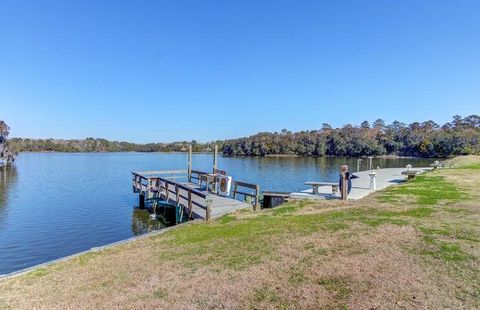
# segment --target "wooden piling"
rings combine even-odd
[[[348,167],[345,165],[344,164],[341,168],[340,172],[341,174],[341,183],[342,187],[341,192],[341,199],[345,201],[348,199],[348,188],[347,173]]]
[[[208,221],[211,217],[211,209],[212,199],[208,197],[207,197],[205,201],[206,211],[206,215],[205,220]]]
[[[167,182],[165,182],[165,199],[167,202],[168,204],[169,200],[169,183]]]
[[[218,149],[218,145],[215,144],[214,148],[213,161],[213,172],[211,173],[216,173],[217,167],[217,157]]]
[[[139,207],[140,209],[144,209],[145,207],[145,196],[143,192],[140,192],[139,195]]]
[[[189,215],[189,219],[192,219],[193,213],[192,195],[191,191],[188,191],[188,203]]]
[[[188,182],[191,182],[192,165],[192,146],[190,143],[189,147],[188,160],[188,170],[187,175],[188,173]]]
[[[256,211],[260,209],[260,189],[258,185],[256,185],[256,188],[255,203],[253,207],[253,210]]]
[[[176,184],[175,187],[176,201],[176,205],[179,206],[180,200],[180,190],[178,184]]]

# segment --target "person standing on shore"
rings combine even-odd
[[[340,193],[342,193],[343,186],[342,182],[343,174],[345,174],[347,182],[347,194],[349,194],[351,190],[352,185],[351,178],[352,180],[352,176],[350,172],[349,171],[349,166],[345,164],[341,166],[341,172],[339,178],[339,185]]]

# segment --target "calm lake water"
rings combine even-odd
[[[139,197],[131,192],[131,170],[146,170],[187,169],[187,155],[178,153],[167,154],[159,153],[21,153],[13,166],[0,168],[0,275],[124,239],[164,227],[160,222],[150,220],[147,211],[136,209]],[[347,163],[356,171],[356,158],[273,158],[219,157],[218,168],[225,170],[237,180],[260,184],[262,190],[291,191],[306,189],[303,183],[308,180],[336,181],[340,164]],[[402,167],[409,163],[415,166],[427,166],[434,160],[428,159],[374,159],[374,167]],[[193,154],[193,169],[211,172],[212,154]],[[364,160],[362,170],[366,170],[366,160]]]

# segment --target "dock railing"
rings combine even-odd
[[[205,175],[209,173],[197,170],[191,170],[190,176],[188,181],[192,183],[199,184],[200,184],[202,174],[203,175]]]
[[[211,200],[207,195],[202,192],[179,183],[175,179],[185,178],[189,171],[177,170],[170,171],[159,171],[137,172],[132,172],[133,176],[133,188],[135,192],[140,194],[140,207],[143,207],[145,198],[150,198],[157,197],[187,209],[188,210],[189,218],[193,218],[194,209],[197,209],[195,213],[198,213],[198,208],[205,212],[205,220],[209,220],[211,213],[210,204],[211,206]],[[170,175],[165,177],[164,175]]]
[[[252,203],[255,211],[259,209],[260,203],[260,188],[258,185],[240,181],[234,181],[232,182],[233,188],[233,199],[238,199],[237,195],[241,195],[243,196],[245,201],[249,199],[253,199]]]
[[[194,212],[201,217],[202,209],[205,213],[205,219],[209,221],[211,213],[211,207],[212,200],[209,194],[198,189],[188,186],[189,183],[201,185],[202,177],[208,173],[196,170],[178,170],[162,170],[158,171],[146,171],[132,172],[133,177],[132,182],[133,192],[139,193],[139,208],[145,208],[145,199],[160,198],[165,200],[170,203],[180,206],[188,211],[189,217],[192,218]],[[242,200],[253,205],[254,210],[260,209],[260,188],[258,185],[240,181],[232,181],[232,199]]]

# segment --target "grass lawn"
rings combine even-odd
[[[412,181],[380,191],[358,202],[345,204],[339,201],[293,202],[272,210],[238,212],[207,223],[192,223],[165,233],[85,255],[16,277],[0,280],[0,308],[180,308],[249,308],[253,309],[276,308],[330,309],[335,308],[374,309],[397,308],[480,308],[480,157],[470,156],[453,159],[454,168],[440,169],[418,177]]]

